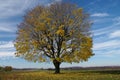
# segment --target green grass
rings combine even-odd
[[[0,80],[120,80],[120,71],[118,70],[106,70],[96,71],[88,70],[90,71],[86,70],[63,70],[62,69],[61,74],[54,74],[54,72],[52,71],[41,70],[39,71],[20,71],[4,72],[0,72]]]

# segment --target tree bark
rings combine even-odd
[[[55,74],[59,74],[60,72],[60,64],[62,63],[56,60],[53,60],[53,63],[55,67]]]

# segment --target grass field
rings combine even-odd
[[[120,70],[105,70],[101,71],[103,70],[98,71],[88,70],[90,71],[86,70],[63,70],[62,69],[61,74],[54,74],[54,73],[53,71],[41,70],[39,71],[20,71],[4,72],[0,72],[0,80],[120,80]]]

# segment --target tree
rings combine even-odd
[[[10,66],[6,66],[2,69],[5,69],[3,70],[7,72],[8,71],[12,71],[12,67]]]
[[[0,71],[4,70],[3,69],[2,65],[1,67],[0,65]]]
[[[91,25],[88,14],[84,12],[82,8],[78,8],[77,6],[73,4],[63,3],[56,3],[49,6],[37,6],[31,10],[27,12],[25,16],[24,15],[24,20],[18,26],[17,37],[15,41],[15,45],[16,51],[15,55],[19,57],[22,57],[27,60],[37,62],[35,61],[41,62],[52,61],[55,67],[55,73],[60,73],[60,67],[59,67],[62,62],[66,62],[70,63],[75,62],[80,63],[78,62],[86,61],[93,55],[92,50],[92,44],[91,29]]]

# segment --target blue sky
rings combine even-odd
[[[83,8],[86,12],[90,13],[90,16],[94,24],[92,25],[93,41],[94,45],[93,46],[93,51],[95,54],[95,56],[91,57],[88,62],[83,62],[78,64],[74,63],[73,64],[63,63],[62,62],[61,67],[80,66],[85,66],[83,67],[92,66],[120,66],[120,24],[120,13],[119,8],[120,0],[64,0],[62,1],[67,1],[73,3],[74,3]],[[13,45],[13,41],[15,40],[16,36],[17,24],[19,24],[21,22],[24,15],[27,10],[30,9],[36,5],[40,4],[41,5],[49,5],[55,2],[60,2],[63,0],[13,0],[0,0],[0,64],[1,66],[5,66],[9,65],[18,68],[29,68],[27,67],[34,68],[44,68],[53,67],[52,63],[36,63],[25,61],[26,60],[19,58],[14,57],[15,49]]]

